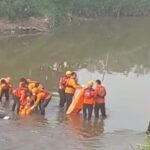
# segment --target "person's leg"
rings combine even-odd
[[[99,118],[99,113],[100,105],[99,104],[95,104],[94,110],[95,116],[95,118]]]
[[[12,111],[14,112],[16,108],[17,105],[17,113],[19,113],[20,106],[20,102],[19,98],[18,98],[15,96],[13,96],[13,102],[14,100],[12,107]]]
[[[66,99],[65,90],[62,90],[62,104],[63,108],[66,102]]]
[[[59,95],[60,99],[59,104],[60,107],[63,107],[62,103],[63,99],[62,93],[62,89],[59,89]]]
[[[2,88],[0,96],[0,102],[2,102],[2,98],[4,94],[4,90]]]
[[[102,117],[106,117],[105,104],[106,103],[104,103],[100,105],[101,109],[101,111]]]
[[[86,119],[87,119],[87,111],[86,113],[87,109],[87,105],[85,104],[83,104],[83,118]]]
[[[41,115],[45,115],[45,109],[44,104],[44,100],[43,100],[41,101],[40,101],[39,105],[40,107]]]
[[[14,113],[17,103],[17,99],[14,95],[13,97],[13,101],[12,110]]]
[[[45,108],[46,108],[50,101],[50,99],[46,100],[42,100],[41,103],[41,114],[44,115],[45,115]]]
[[[88,120],[91,120],[93,109],[93,104],[89,104],[88,107]]]
[[[66,111],[67,111],[69,107],[72,102],[73,96],[73,94],[66,94]]]
[[[63,89],[59,89],[60,102],[59,105],[60,107],[64,107],[66,100],[65,95],[65,91]]]
[[[17,103],[17,114],[19,114],[20,106],[20,100],[18,99],[16,99]]]
[[[9,99],[9,89],[7,89],[3,92],[5,93],[5,98],[8,103]]]

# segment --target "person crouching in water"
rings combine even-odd
[[[99,112],[101,109],[102,118],[106,118],[105,103],[106,89],[105,90],[104,86],[101,85],[101,81],[100,80],[96,80],[95,96],[95,107],[94,108],[95,118],[99,118]]]
[[[33,89],[32,92],[33,96],[35,96],[35,102],[33,106],[31,108],[32,111],[33,109],[38,107],[39,106],[41,113],[41,115],[45,115],[45,109],[49,103],[52,97],[51,93],[48,91],[44,89],[42,85],[39,85],[38,88]]]
[[[91,120],[93,110],[94,102],[95,90],[93,88],[93,83],[94,85],[93,81],[88,81],[88,83],[87,88],[84,89],[83,96],[84,97],[83,100],[83,118],[86,119]]]
[[[59,92],[60,100],[59,105],[60,107],[64,107],[64,106],[66,102],[65,91],[67,80],[69,79],[72,72],[71,71],[67,71],[65,75],[61,77],[60,76],[59,85]]]
[[[12,91],[13,100],[12,111],[14,112],[17,106],[17,114],[19,114],[21,104],[26,103],[26,99],[29,95],[27,94],[29,93],[28,90],[28,83],[26,79],[25,78],[21,78],[19,82],[19,87],[17,88]]]
[[[67,111],[71,103],[72,103],[73,97],[75,93],[76,89],[80,89],[83,87],[81,86],[77,83],[77,74],[74,72],[72,72],[69,79],[67,81],[65,90],[66,102],[66,111]]]

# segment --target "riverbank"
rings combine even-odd
[[[40,17],[42,18],[29,17],[31,18],[18,20],[13,21],[9,19],[5,18],[0,18],[0,34],[1,36],[6,35],[11,35],[14,36],[12,35],[28,34],[26,35],[41,33],[45,32],[49,32],[54,26],[54,22],[50,19],[45,17],[45,18]]]

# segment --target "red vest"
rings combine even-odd
[[[84,104],[94,104],[94,94],[95,92],[93,88],[86,88],[84,91]]]
[[[59,85],[59,89],[65,89],[66,87],[66,85],[68,78],[67,76],[64,76],[60,78]]]

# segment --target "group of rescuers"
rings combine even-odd
[[[5,96],[6,102],[9,102],[9,98],[11,94],[13,100],[12,109],[13,113],[15,111],[20,115],[29,115],[34,111],[40,111],[41,115],[44,115],[45,113],[45,109],[48,104],[50,101],[52,96],[51,93],[44,88],[43,85],[36,81],[32,81],[31,79],[21,78],[19,82],[19,84],[17,88],[14,88],[11,82],[11,78],[9,77],[5,78],[1,78],[0,81],[0,102],[2,102],[2,97]]]
[[[100,80],[96,80],[96,86],[97,87],[93,88],[94,84],[95,83],[91,80],[88,81],[86,86],[82,86],[78,84],[78,81],[76,72],[67,71],[64,76],[61,77],[59,81],[59,89],[60,101],[59,106],[62,107],[66,106],[66,112],[72,102],[74,95],[77,89],[83,89],[83,118],[89,120],[91,120],[93,109],[94,109],[95,118],[99,118],[100,116],[99,114],[101,110],[101,112],[102,118],[106,118],[105,103],[106,90],[104,86],[101,85],[101,81]]]
[[[2,97],[5,96],[6,102],[9,102],[10,96],[11,95],[13,100],[12,109],[13,112],[17,111],[17,114],[22,115],[29,115],[33,112],[39,112],[42,114],[40,115],[45,115],[45,109],[49,103],[52,98],[52,93],[47,90],[44,87],[40,82],[31,80],[31,79],[22,78],[19,80],[19,84],[17,88],[15,88],[12,84],[11,79],[12,78],[9,77],[5,78],[1,78],[0,81],[0,102],[2,102]],[[82,86],[78,84],[78,81],[76,72],[67,71],[64,75],[60,77],[59,84],[59,92],[60,100],[59,104],[60,108],[65,107],[67,112],[69,107],[72,102],[74,96],[77,89],[83,89],[83,118],[86,119],[91,120],[93,109],[94,109],[95,118],[99,118],[100,109],[101,110],[101,114],[103,118],[106,118],[105,105],[105,100],[106,92],[105,87],[101,85],[101,81],[100,80],[96,80],[96,87],[94,88],[93,89],[94,83],[92,80],[89,80],[86,86]]]

